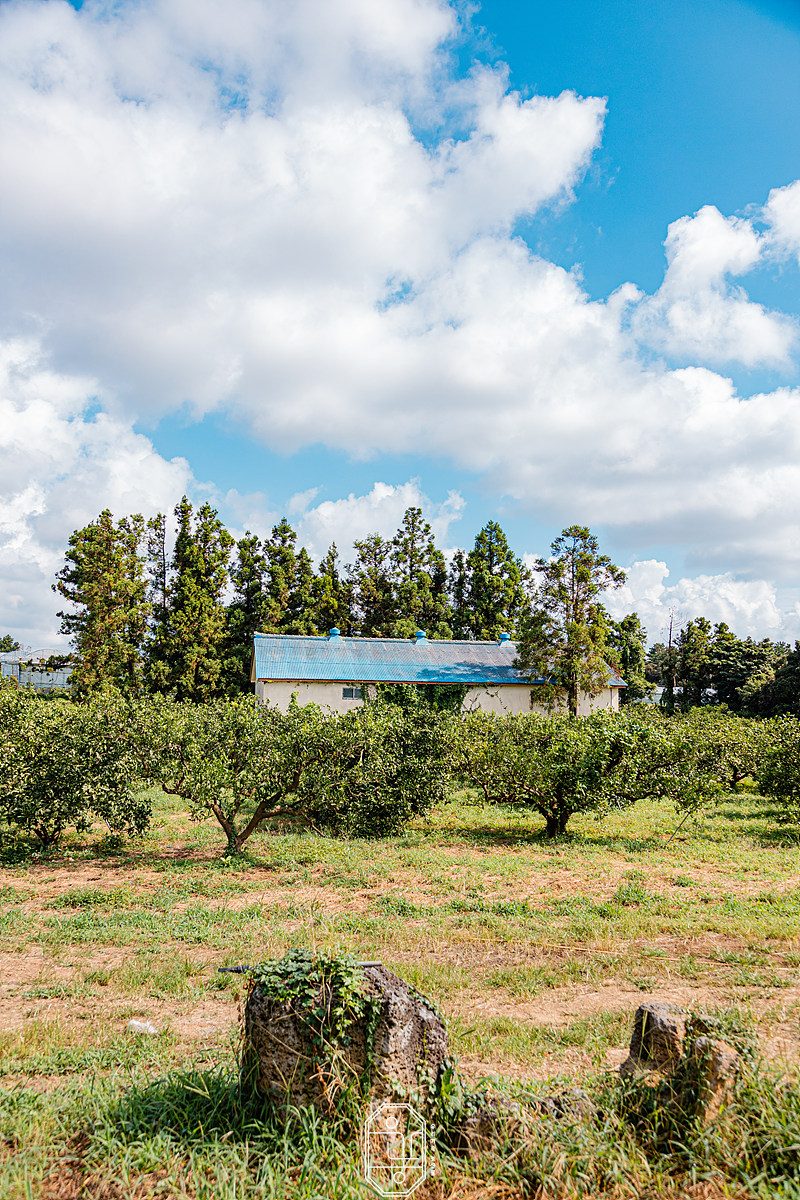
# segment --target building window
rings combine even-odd
[[[360,686],[346,686],[342,688],[342,698],[348,700],[363,700],[363,688]]]

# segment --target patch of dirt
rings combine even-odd
[[[459,998],[451,1008],[459,1017],[507,1017],[553,1028],[562,1028],[580,1019],[591,1017],[604,1013],[630,1012],[632,1016],[639,1004],[658,1001],[688,1007],[714,1006],[720,1004],[720,994],[714,990],[687,985],[660,987],[652,992],[645,992],[631,985],[610,983],[588,988],[567,987],[550,989],[532,1000],[516,1000],[498,995]]]

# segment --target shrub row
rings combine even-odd
[[[291,706],[287,712],[259,705],[252,696],[197,705],[156,697],[132,701],[111,693],[81,705],[63,699],[44,703],[31,693],[0,687],[0,830],[12,828],[48,849],[68,830],[84,831],[100,820],[115,834],[137,834],[146,828],[150,814],[144,788],[153,783],[184,800],[193,818],[215,817],[225,835],[228,852],[239,852],[263,822],[276,818],[337,834],[369,837],[392,834],[442,800],[448,780],[476,788],[488,802],[520,805],[542,815],[548,836],[563,834],[573,813],[625,807],[645,797],[665,797],[689,813],[750,776],[778,802],[785,820],[800,818],[800,722],[792,717],[758,721],[703,708],[673,719],[643,705],[574,720],[562,714],[505,716],[471,712],[460,719],[420,702],[372,702],[344,715],[328,715],[315,706]]]
[[[152,783],[185,800],[193,818],[215,817],[223,830],[229,852],[239,852],[265,820],[278,817],[329,832],[357,836],[389,835],[444,798],[448,720],[419,704],[407,710],[388,704],[370,704],[341,716],[327,715],[317,707],[292,705],[287,713],[258,704],[252,696],[197,705],[156,697],[133,702],[111,693],[81,705],[67,701],[43,703],[32,694],[0,688],[0,827],[14,828],[46,849],[55,845],[68,829],[84,831],[99,820],[114,834],[136,834],[147,828],[150,812],[144,788]]]

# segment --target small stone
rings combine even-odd
[[[681,1060],[686,1032],[686,1018],[683,1010],[669,1004],[653,1003],[640,1006],[636,1011],[628,1059],[620,1066],[620,1072],[623,1076],[643,1072],[671,1072]]]
[[[138,1035],[157,1035],[160,1031],[155,1025],[148,1021],[142,1021],[133,1019],[128,1022],[127,1027],[128,1032]]]

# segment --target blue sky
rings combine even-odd
[[[568,1],[558,5],[487,0],[479,8],[436,0],[245,0],[141,1],[4,0],[0,7],[0,412],[7,437],[0,441],[0,569],[6,584],[0,622],[28,640],[53,641],[57,631],[49,585],[69,531],[107,504],[116,512],[171,506],[182,490],[214,501],[233,528],[264,531],[287,510],[315,553],[376,528],[390,533],[407,502],[425,502],[443,545],[467,544],[487,518],[500,519],[520,553],[540,554],[564,523],[586,521],[632,576],[618,604],[639,609],[655,637],[673,609],[681,619],[701,611],[753,634],[800,636],[800,375],[800,121],[800,3]]]

